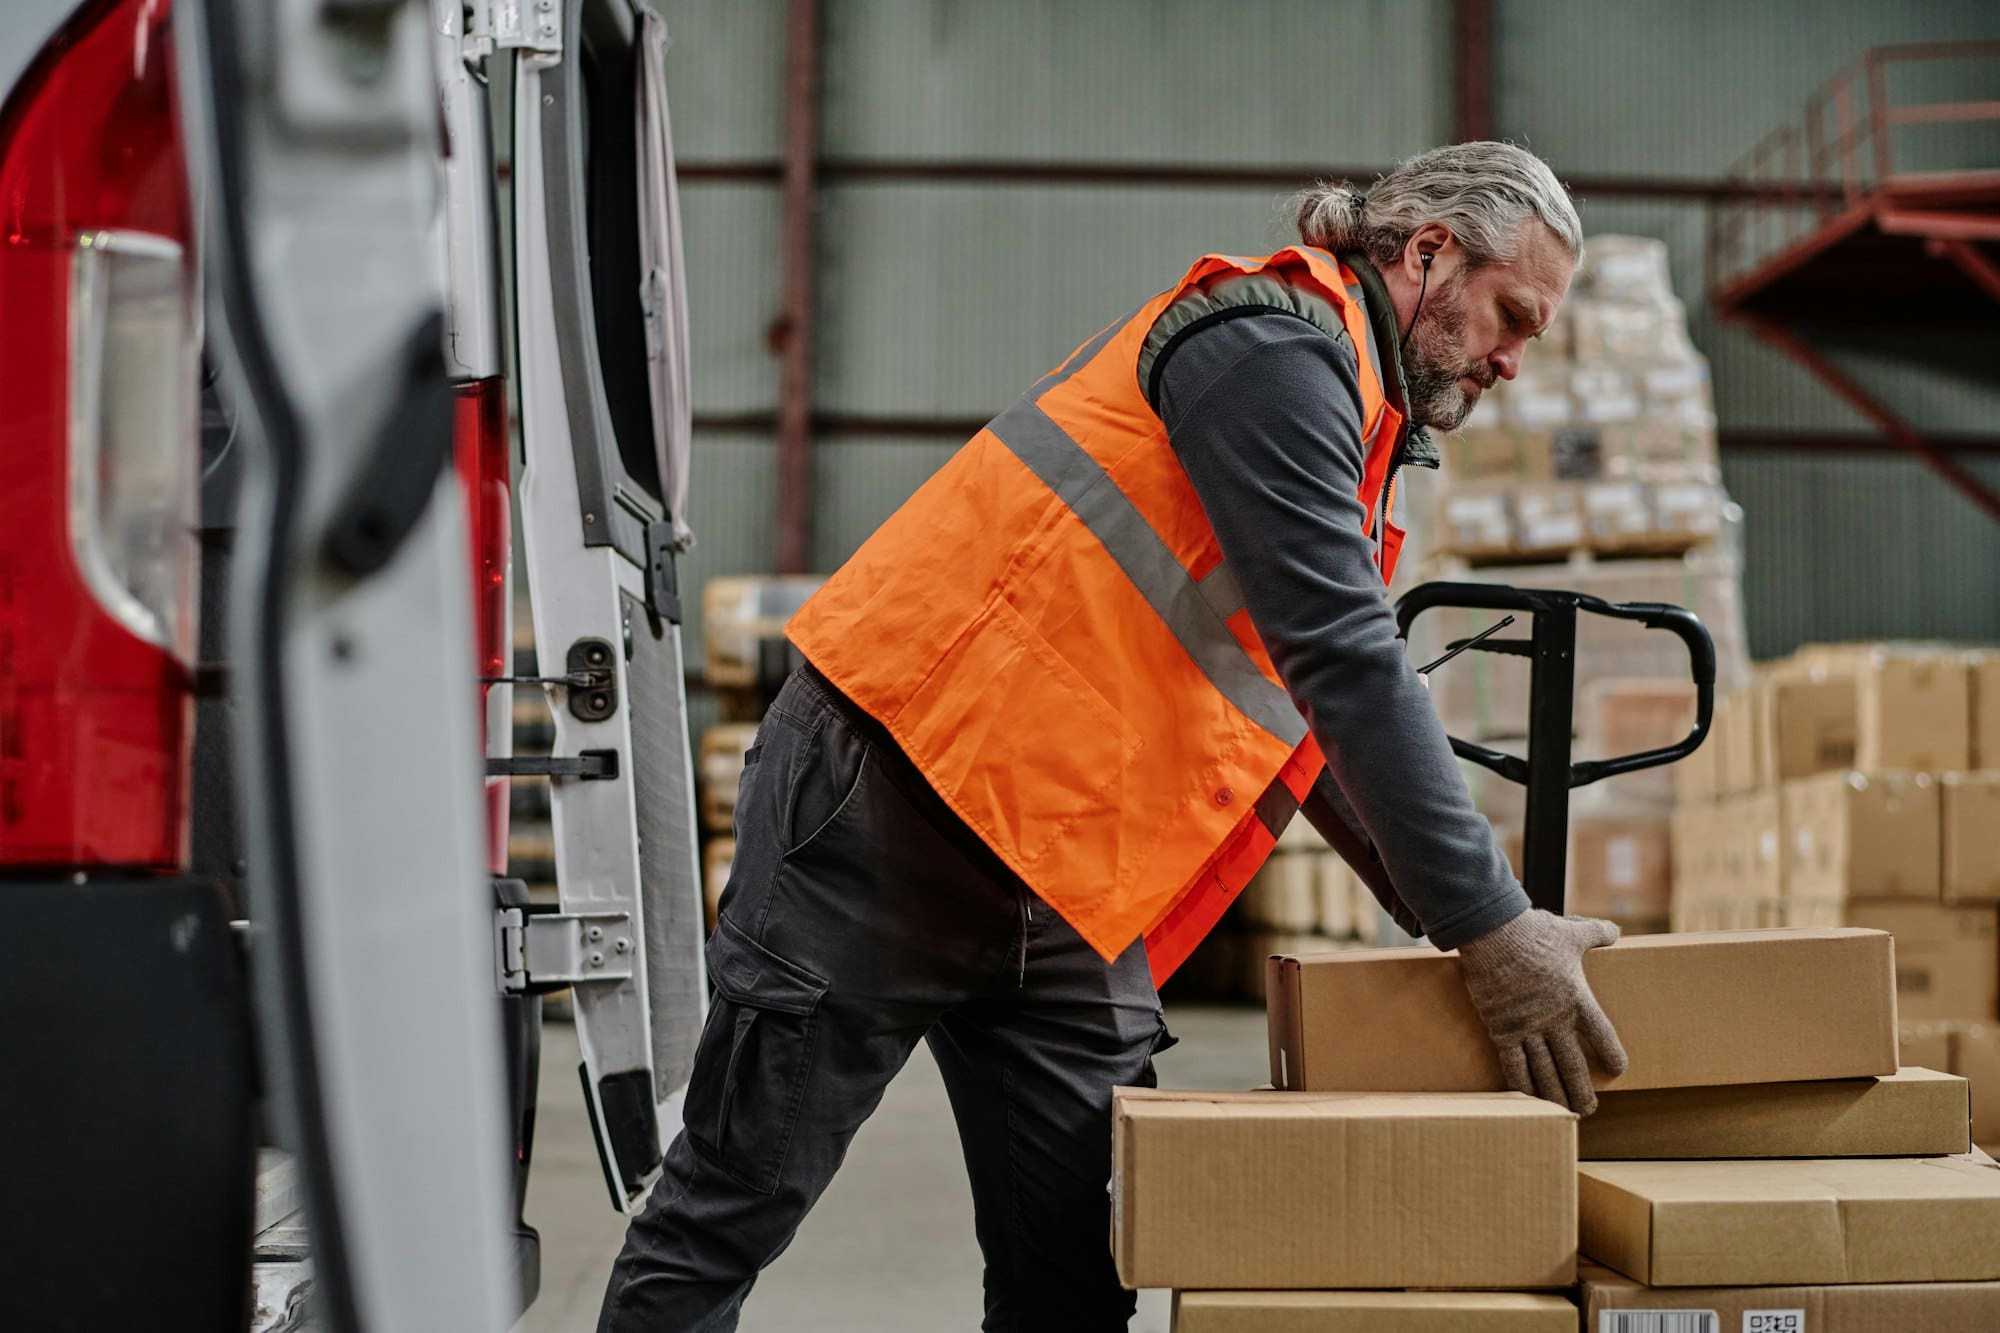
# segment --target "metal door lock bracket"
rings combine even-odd
[[[561,52],[562,7],[557,0],[468,0],[463,43],[467,57],[483,56],[495,49],[522,49],[554,55]]]
[[[537,912],[520,908],[502,908],[495,911],[496,963],[501,990],[512,993],[543,993],[576,985],[625,981],[632,977],[636,943],[629,913],[619,911],[592,913]]]

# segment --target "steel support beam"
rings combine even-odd
[[[811,538],[813,351],[815,336],[815,254],[820,117],[819,94],[821,51],[819,0],[789,0],[782,171],[781,310],[770,338],[780,357],[776,518],[776,568],[779,573],[806,573]]]
[[[1316,178],[1371,180],[1387,172],[1393,164],[1347,165],[1316,163],[1233,165],[986,159],[961,160],[826,158],[816,163],[816,177],[828,183],[925,183],[994,186],[1030,185],[1117,188],[1289,189]],[[1648,200],[1678,202],[1754,201],[1763,198],[1769,188],[1726,178],[1569,175],[1564,178],[1574,195],[1597,200]],[[715,159],[679,163],[680,183],[781,183],[786,175],[783,161],[769,159]],[[1801,182],[1800,191],[1840,192],[1838,182]]]
[[[1769,321],[1752,318],[1748,322],[1759,338],[1789,356],[1844,401],[1869,420],[1898,447],[1918,458],[1995,520],[2000,522],[2000,495],[1894,413],[1792,331]]]
[[[1950,260],[1975,284],[1995,300],[2000,302],[2000,270],[1986,254],[1974,244],[1960,239],[1933,240],[1929,245],[1932,252]]]
[[[1454,0],[1455,125],[1456,139],[1461,142],[1492,139],[1493,135],[1493,0]]]

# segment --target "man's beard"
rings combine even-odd
[[[1462,270],[1441,285],[1425,304],[1404,349],[1403,364],[1411,417],[1416,424],[1451,431],[1460,427],[1478,401],[1479,393],[1466,391],[1460,381],[1469,377],[1484,388],[1492,385],[1494,378],[1490,365],[1465,360],[1462,351],[1465,320],[1464,277]]]

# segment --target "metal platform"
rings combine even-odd
[[[1750,150],[1729,173],[1738,195],[1713,205],[1708,221],[1708,283],[1716,310],[1792,358],[1888,436],[2000,521],[2000,496],[1814,347],[1814,330],[1837,326],[1850,346],[1858,337],[1907,353],[1909,331],[2000,330],[2000,41],[1874,47],[1814,92],[1798,121],[1779,126]],[[1937,101],[1935,88],[1982,87],[1987,97]]]

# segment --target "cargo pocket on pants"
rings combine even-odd
[[[691,1142],[711,1164],[750,1190],[766,1195],[777,1192],[810,1072],[819,1007],[829,983],[763,947],[724,916],[708,946],[707,957],[714,994],[687,1091],[685,1123]]]

